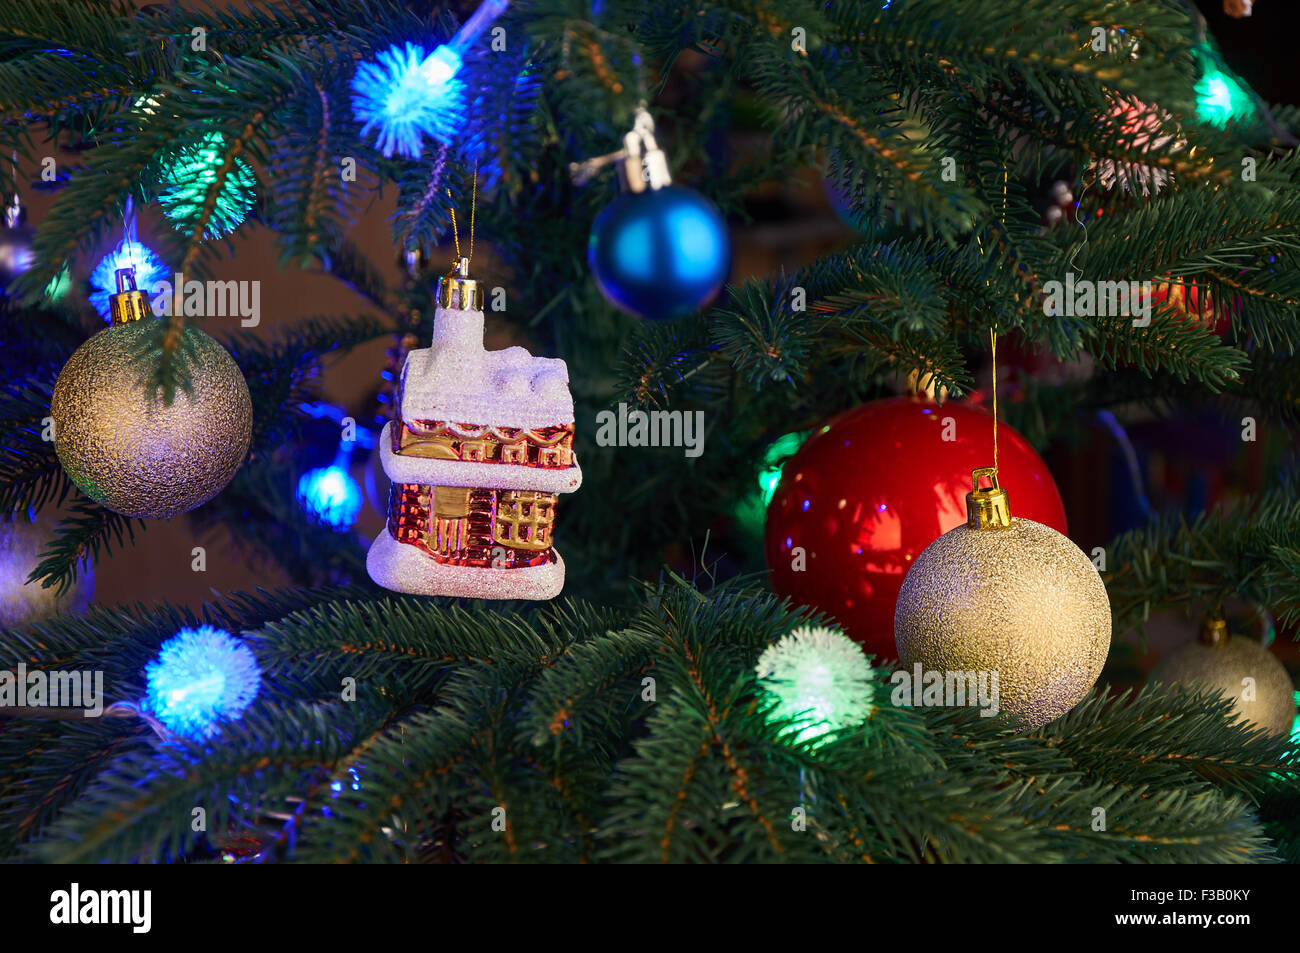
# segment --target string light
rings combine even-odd
[[[346,455],[340,450],[340,455],[327,467],[313,469],[302,475],[297,486],[297,496],[305,512],[316,521],[340,531],[348,529],[355,523],[362,504],[362,496],[358,483],[348,472]]]
[[[844,634],[832,628],[806,626],[792,632],[764,651],[754,670],[763,686],[769,703],[765,715],[768,721],[792,723],[785,736],[796,743],[812,743],[816,748],[829,742],[834,733],[863,723],[873,712],[874,685],[872,668],[861,648]]]
[[[1254,105],[1249,91],[1233,76],[1221,69],[1216,59],[1208,50],[1200,49],[1196,54],[1202,65],[1202,74],[1195,86],[1197,101],[1197,116],[1204,122],[1222,128],[1233,121],[1250,119],[1254,114]]]
[[[786,460],[796,452],[810,434],[806,432],[792,432],[777,438],[766,450],[758,479],[764,509],[769,504],[778,486]]]
[[[197,219],[205,206],[210,188],[217,181],[217,172],[225,163],[227,146],[225,138],[220,132],[212,131],[202,136],[197,143],[185,145],[161,159],[160,179],[163,185],[159,200],[167,217],[178,227],[184,228]],[[204,229],[204,238],[218,238],[234,230],[244,221],[253,204],[256,179],[251,167],[243,159],[236,157],[227,170]]]
[[[147,693],[139,708],[174,734],[195,738],[208,737],[215,733],[220,720],[238,718],[257,695],[260,683],[260,670],[249,647],[224,631],[206,625],[195,628],[186,628],[164,642],[157,657],[146,666]]]
[[[51,278],[44,290],[44,295],[46,299],[52,302],[58,301],[65,297],[71,286],[71,278],[68,266],[64,265],[58,274]]]
[[[374,133],[376,146],[389,158],[395,153],[416,159],[422,151],[424,137],[445,142],[459,126],[465,99],[465,85],[457,78],[463,64],[464,55],[476,41],[509,7],[508,0],[489,0],[480,7],[451,39],[430,53],[416,43],[396,44],[379,53],[374,60],[361,63],[352,81],[354,114],[363,125],[362,135]]]
[[[374,439],[370,432],[356,425],[342,408],[322,402],[301,404],[302,412],[314,418],[332,420],[344,427],[334,460],[329,466],[312,469],[299,478],[296,493],[300,506],[312,520],[340,531],[346,530],[355,524],[363,499],[359,485],[350,473],[351,454],[358,445],[364,448],[374,447]]]

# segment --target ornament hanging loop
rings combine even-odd
[[[1207,615],[1202,622],[1199,637],[1201,643],[1208,646],[1221,646],[1227,644],[1229,637],[1228,627],[1226,619],[1221,616]]]
[[[481,290],[477,280],[469,276],[469,257],[462,257],[452,272],[438,281],[437,302],[439,307],[449,310],[475,311],[482,309]]]
[[[450,214],[455,253],[451,268],[448,273],[448,277],[454,277],[472,258],[474,247],[476,214],[477,196],[477,166],[475,164],[472,181],[471,210],[470,225],[468,239],[468,253],[462,257],[459,239],[459,229],[457,225],[455,206],[450,209]],[[449,199],[452,194],[448,188],[447,192]],[[459,272],[464,275],[468,272]]]
[[[972,529],[981,530],[1002,529],[1009,528],[1011,524],[1011,517],[1007,492],[998,485],[996,467],[981,467],[972,470],[972,491],[966,495],[968,526]],[[988,477],[991,485],[984,489],[980,484],[983,477]]]
[[[481,310],[482,304],[481,288],[478,281],[470,277],[469,268],[474,246],[477,197],[477,167],[474,166],[470,223],[467,254],[462,257],[454,207],[451,216],[456,255],[451,270],[439,280],[436,297],[438,306],[444,309],[472,311]]]
[[[626,158],[619,167],[621,185],[625,190],[634,193],[657,190],[672,184],[665,153],[657,145],[654,135],[654,121],[648,110],[643,106],[638,108],[633,130],[624,138]]]
[[[584,185],[606,166],[616,163],[622,190],[636,194],[660,189],[672,184],[666,155],[657,145],[654,134],[654,119],[644,105],[637,108],[633,129],[624,138],[624,148],[616,152],[570,164],[570,174],[575,184]]]
[[[626,158],[626,150],[620,150],[615,152],[587,159],[580,162],[571,162],[569,166],[570,175],[575,185],[584,186],[604,168],[613,163]]]
[[[120,325],[144,319],[150,312],[149,305],[144,293],[136,288],[135,268],[129,267],[116,270],[115,274],[117,293],[111,295],[109,300],[110,320],[111,325]]]

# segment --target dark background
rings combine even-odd
[[[1223,14],[1222,0],[1197,0],[1197,6],[1207,19],[1210,31],[1217,41],[1230,67],[1245,80],[1269,103],[1300,104],[1300,64],[1297,60],[1296,29],[1300,22],[1300,13],[1294,0],[1256,0],[1251,17],[1236,19]]]

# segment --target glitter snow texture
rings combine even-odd
[[[410,351],[403,367],[394,420],[387,424],[380,439],[382,465],[392,483],[387,526],[373,542],[366,565],[372,578],[388,589],[416,594],[498,599],[550,599],[562,590],[565,564],[551,544],[558,494],[575,491],[582,479],[573,449],[574,415],[566,365],[561,360],[535,357],[519,346],[491,352],[483,348],[484,317],[482,311],[439,308],[435,313],[432,347]]]

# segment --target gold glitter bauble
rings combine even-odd
[[[79,347],[61,371],[52,395],[51,412],[55,427],[55,449],[67,474],[83,493],[109,509],[130,517],[163,518],[186,512],[211,499],[228,484],[246,456],[251,436],[252,406],[246,382],[230,354],[213,339],[193,326],[185,328],[182,346],[193,354],[190,394],[178,388],[170,406],[147,390],[147,374],[134,358],[151,328],[149,319],[103,329]]]
[[[43,587],[40,581],[26,582],[27,578],[40,562],[54,533],[56,521],[52,519],[28,520],[23,511],[8,519],[0,519],[0,629],[16,628],[45,620],[60,614],[81,614],[87,610],[93,591],[93,571],[89,565],[78,565],[76,578],[64,594],[59,595],[57,586]]]
[[[979,529],[964,524],[939,537],[919,555],[904,579],[895,612],[895,638],[901,662],[909,669],[919,663],[925,671],[997,673],[999,709],[1018,715],[1024,727],[1043,726],[1073,708],[1093,686],[1107,657],[1111,632],[1110,606],[1105,587],[1092,563],[1069,539],[1049,527],[1030,520],[1011,518],[1007,527]]]
[[[1285,734],[1291,731],[1295,715],[1292,680],[1281,662],[1259,642],[1240,636],[1229,636],[1219,644],[1207,644],[1197,641],[1181,646],[1164,657],[1151,672],[1148,681],[1166,684],[1178,683],[1212,691],[1219,690],[1233,700],[1239,722],[1252,722],[1274,734]],[[1245,697],[1247,687],[1242,680],[1248,678],[1253,679],[1253,700]]]

